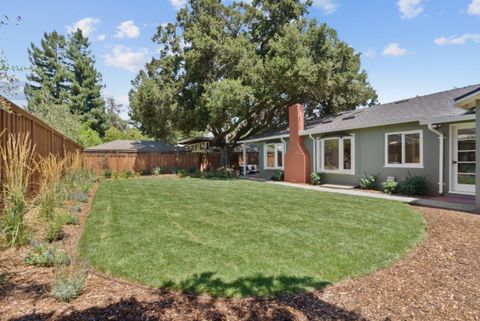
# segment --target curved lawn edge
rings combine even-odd
[[[198,179],[161,178],[112,181],[102,182],[97,194],[79,244],[79,255],[96,269],[108,275],[134,281],[155,288],[163,288],[218,297],[270,297],[285,293],[296,293],[321,289],[330,284],[368,274],[391,265],[405,257],[426,236],[427,226],[425,220],[415,209],[406,204],[390,201],[304,190],[292,187],[265,184],[241,180],[217,181]],[[387,228],[378,223],[386,218],[381,213],[365,214],[364,225],[368,233],[361,235],[362,240],[375,245],[375,249],[389,251],[396,247],[395,251],[370,264],[365,264],[365,258],[357,253],[354,261],[348,259],[355,251],[368,252],[369,245],[356,244],[343,255],[334,252],[336,260],[324,258],[328,263],[323,265],[317,253],[307,253],[314,249],[329,249],[316,240],[316,244],[301,243],[312,238],[311,224],[322,227],[322,235],[339,236],[331,232],[332,226],[325,227],[326,221],[318,222],[318,213],[312,213],[310,202],[338,202],[344,207],[360,211],[359,206],[376,207],[390,213],[392,208],[398,209],[401,214],[396,214],[398,222],[387,222]],[[299,197],[307,201],[300,205],[306,209],[302,215],[270,214],[275,211],[265,206],[257,206],[255,215],[245,218],[247,207],[242,209],[240,199],[245,203],[245,197],[228,197],[222,202],[206,201],[209,211],[202,217],[199,210],[192,210],[191,205],[202,207],[198,201],[209,193],[208,189],[220,187],[241,196],[253,189],[255,193],[248,193],[255,201],[262,192],[272,197],[278,193],[293,200]],[[377,224],[378,229],[389,231],[393,225],[401,226],[406,216],[417,229],[406,241],[385,237],[385,231],[380,238],[383,243],[378,245],[371,224]],[[353,216],[348,220],[336,220],[332,214],[343,214],[337,207],[330,204],[324,212],[331,222],[341,224],[346,231],[345,235],[358,241],[360,236],[354,232],[358,217]],[[152,201],[155,208],[163,207],[162,213],[154,211],[154,222],[158,223],[159,214],[164,227],[160,228],[151,222]],[[278,247],[283,242],[287,244],[288,249],[296,253],[292,257],[285,256]],[[260,232],[258,239],[267,244],[268,251],[264,253],[255,247],[259,242],[253,236]],[[211,241],[204,239],[210,230],[226,238]],[[220,264],[212,263],[212,253],[220,257],[219,262],[227,263],[228,269],[219,269]],[[224,216],[236,218],[238,224],[222,226]],[[174,190],[178,199],[173,199],[171,205],[165,196]],[[191,202],[186,201],[182,196],[200,194]],[[189,246],[206,252],[200,255],[188,250]],[[236,232],[239,226],[247,229],[245,235]],[[136,206],[137,215],[130,216],[132,204]],[[340,275],[330,268],[331,263],[339,270]],[[284,210],[298,209],[294,203]],[[252,228],[250,222],[256,222],[260,229]],[[224,207],[235,208],[234,217],[230,211]],[[309,261],[299,254],[314,257]],[[208,242],[203,248],[196,243]],[[271,252],[270,261],[263,257]],[[172,255],[172,247],[176,249],[177,255]],[[280,209],[274,202],[273,209]],[[168,232],[176,228],[174,235]],[[280,234],[283,238],[279,238],[272,234]],[[288,267],[289,259],[294,267]],[[240,243],[229,242],[232,238]],[[262,221],[263,216],[268,216],[266,221]],[[327,245],[336,246],[336,241]],[[242,243],[254,245],[249,247]],[[309,222],[302,223],[298,219]],[[248,262],[237,261],[243,259]]]

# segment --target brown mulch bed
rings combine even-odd
[[[49,294],[54,272],[52,268],[36,268],[23,265],[22,260],[26,250],[1,252],[11,258],[11,274],[9,282],[0,288],[0,320],[209,320],[425,320],[480,320],[480,216],[458,212],[418,207],[429,226],[428,236],[419,246],[398,263],[369,275],[338,283],[322,291],[272,299],[240,299],[226,300],[152,289],[127,282],[109,278],[93,271],[89,273],[86,287],[81,296],[70,303],[62,303],[53,299]],[[85,204],[81,216],[81,226],[67,226],[65,239],[61,242],[64,248],[74,248],[89,209],[89,204]]]

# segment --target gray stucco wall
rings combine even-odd
[[[428,129],[428,126],[416,122],[403,124],[354,130],[337,134],[319,135],[314,136],[314,138],[332,137],[346,135],[355,135],[355,171],[353,175],[343,174],[324,173],[322,177],[324,183],[332,184],[353,185],[358,185],[359,178],[366,175],[378,175],[377,188],[381,188],[380,183],[384,181],[388,176],[394,176],[397,181],[402,181],[409,175],[417,175],[426,176],[428,183],[428,193],[433,195],[438,193],[439,188],[438,184],[439,176],[439,136]],[[385,167],[385,134],[391,132],[410,131],[413,130],[422,130],[423,136],[423,168],[397,168]],[[444,193],[448,193],[449,189],[450,169],[451,162],[450,155],[450,136],[449,124],[443,124],[437,129],[444,134]],[[275,170],[265,170],[263,161],[264,155],[264,143],[259,144],[260,177],[270,177],[274,174]],[[310,137],[305,137],[305,146],[310,155],[311,163],[311,172],[315,171],[313,160],[313,141]],[[279,140],[270,142],[281,142]]]

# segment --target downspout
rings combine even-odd
[[[309,138],[312,140],[313,146],[313,168],[312,172],[317,172],[317,164],[316,159],[317,155],[316,150],[316,141],[313,137],[312,134],[309,134]]]
[[[285,162],[286,146],[285,140],[282,136],[280,139],[282,143],[282,150],[283,148],[282,155],[282,164],[285,171]]]
[[[444,163],[444,134],[439,131],[435,128],[433,124],[429,123],[428,125],[428,129],[434,133],[438,135],[439,141],[439,183],[438,181],[439,189],[439,194],[443,194],[444,184],[444,168],[443,170]]]

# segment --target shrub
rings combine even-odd
[[[180,169],[181,171],[180,167],[177,166],[173,168],[171,172],[173,174],[177,174]]]
[[[427,192],[427,181],[426,177],[422,176],[413,176],[409,175],[405,181],[401,184],[401,192],[407,195],[425,195]]]
[[[126,177],[127,179],[133,177],[134,173],[132,171],[128,170],[124,172],[125,179]]]
[[[34,149],[29,138],[29,133],[26,134],[11,134],[7,136],[6,144],[0,146],[0,167],[2,170],[1,187],[2,191],[3,215],[0,225],[0,235],[4,242],[9,246],[23,245],[27,239],[27,234],[23,219],[28,206],[26,194],[28,189],[29,182],[34,170]]]
[[[64,265],[70,265],[70,259],[66,253],[58,251],[55,247],[48,247],[48,245],[44,243],[35,243],[27,254],[24,260],[25,265],[30,265],[42,267],[46,267]]]
[[[159,176],[161,174],[162,170],[160,167],[156,167],[152,169],[152,175],[157,176]]]
[[[319,185],[321,181],[321,174],[316,172],[312,172],[310,176],[310,181],[312,185]]]
[[[110,169],[106,169],[104,172],[104,177],[107,178],[107,179],[112,177],[112,171]]]
[[[284,172],[282,171],[277,171],[272,175],[271,179],[275,181],[283,181],[284,179]]]
[[[176,173],[180,178],[184,178],[187,177],[187,172],[183,169],[178,169],[176,172]]]
[[[87,202],[88,198],[88,194],[82,191],[74,191],[76,192],[72,192],[68,195],[68,199],[77,202]]]
[[[61,219],[57,218],[47,223],[46,229],[46,241],[51,242],[62,239],[64,235],[63,227],[64,223]]]
[[[372,175],[368,176],[365,176],[360,178],[359,183],[361,189],[365,189],[369,190],[374,189],[376,180],[377,179],[376,176]]]
[[[116,172],[112,172],[112,178],[114,179],[118,179],[119,178],[119,174]]]
[[[382,186],[385,193],[392,194],[396,193],[398,189],[398,182],[395,181],[391,179],[388,179],[382,183]]]
[[[69,302],[77,297],[82,291],[84,287],[85,281],[85,272],[78,270],[68,272],[70,271],[61,271],[56,273],[54,279],[51,293],[54,298],[60,301]]]
[[[61,181],[65,168],[65,161],[62,160],[54,155],[50,154],[50,155],[41,159],[39,163],[39,171],[41,175],[39,193],[36,198],[36,202],[38,206],[38,213],[41,218],[52,219],[53,217],[55,208],[59,206],[64,201],[64,194],[61,188]]]

